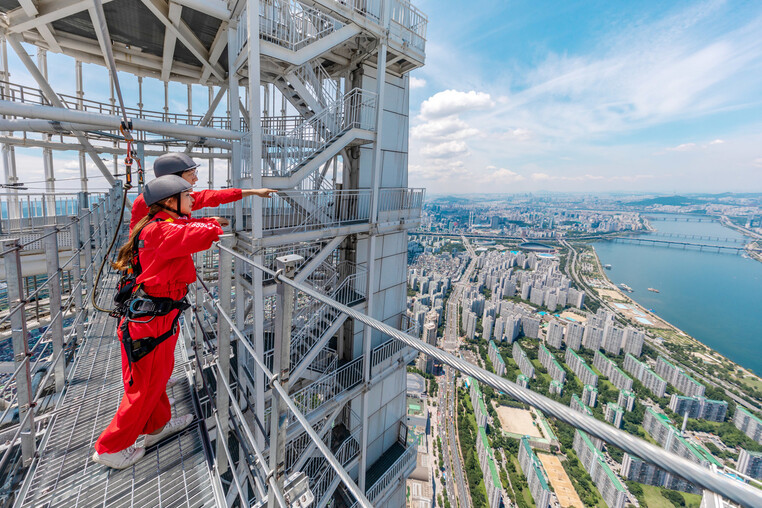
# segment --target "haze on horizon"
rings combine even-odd
[[[762,188],[762,3],[749,1],[655,2],[557,2],[552,6],[525,1],[480,1],[466,8],[456,0],[419,0],[416,4],[429,16],[426,66],[411,75],[409,185],[427,187],[429,193],[507,193],[549,191],[690,193],[695,192],[752,192]]]

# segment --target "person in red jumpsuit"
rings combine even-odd
[[[268,198],[276,191],[268,188],[254,189],[241,189],[233,188],[218,190],[204,190],[190,193],[194,200],[191,210],[197,210],[208,207],[216,207],[222,204],[238,201],[244,197],[253,196]],[[180,152],[169,152],[158,157],[155,161],[153,167],[154,174],[157,178],[162,176],[174,174],[183,178],[191,185],[195,185],[198,180],[197,172],[198,164],[187,154]],[[130,232],[134,229],[135,225],[148,214],[148,207],[142,194],[135,199],[131,209]],[[166,388],[171,388],[183,380],[179,377],[171,377]],[[216,218],[223,227],[228,226],[228,220],[223,218]]]
[[[209,207],[216,207],[222,204],[238,201],[244,197],[253,196],[268,198],[276,191],[268,188],[254,189],[240,189],[233,188],[218,190],[205,190],[191,193],[194,199],[193,210]],[[180,176],[193,185],[198,181],[197,170],[198,166],[192,158],[183,152],[171,152],[160,156],[155,160],[153,168],[156,178],[167,175],[172,174]],[[131,209],[130,232],[134,227],[149,212],[142,194],[135,199]]]
[[[165,315],[157,315],[150,318],[135,318],[127,323],[129,335],[132,340],[161,336],[170,330],[175,331],[146,355],[130,364],[127,359],[124,342],[122,342],[122,372],[125,392],[115,416],[95,443],[94,462],[118,469],[129,467],[142,458],[146,449],[189,425],[193,419],[193,415],[182,415],[171,419],[171,407],[166,392],[166,386],[174,366],[174,351],[178,336],[175,318],[181,310],[174,309]],[[223,232],[217,220],[210,218],[193,219],[187,218],[193,206],[191,184],[175,174],[155,179],[146,185],[144,195],[148,210],[147,215],[137,223],[128,240],[121,248],[114,266],[117,270],[125,270],[133,263],[133,246],[138,245],[138,261],[141,270],[136,280],[143,292],[150,297],[169,298],[177,302],[186,296],[188,285],[196,280],[196,273],[191,254],[209,249]],[[123,341],[124,316],[118,330],[118,338]],[[146,435],[142,447],[135,446],[139,435]]]

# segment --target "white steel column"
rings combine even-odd
[[[115,90],[115,84],[113,75],[109,72],[110,94],[111,114],[115,116],[119,116],[116,105]],[[119,156],[115,153],[113,156],[113,174],[115,177],[118,176],[118,164]],[[113,141],[112,145],[115,149],[118,148],[119,144],[117,141]]]
[[[370,211],[371,217],[371,229],[368,243],[367,276],[367,312],[370,317],[382,318],[374,315],[374,292],[380,288],[374,288],[376,265],[376,247],[378,212],[378,196],[383,163],[381,149],[382,126],[385,83],[387,47],[387,40],[385,35],[380,41],[378,56],[376,83],[376,117],[375,130],[376,136],[373,145],[373,151],[371,181],[372,186]],[[366,483],[367,457],[369,425],[369,393],[367,389],[363,392],[362,415],[362,437],[358,487],[364,492],[367,488]],[[366,388],[370,380],[372,329],[364,324],[363,344],[364,368],[364,383]],[[383,2],[381,7],[382,17],[382,26],[386,27],[388,23],[388,2]]]
[[[259,20],[260,6],[260,0],[247,0],[248,29],[248,81],[250,102],[248,123],[251,136],[250,147],[251,153],[249,159],[251,180],[249,184],[253,187],[258,188],[262,186],[261,164],[262,154],[260,87],[260,39],[259,34],[260,24]],[[264,317],[264,301],[262,283],[262,272],[258,270],[253,270],[252,277],[252,284],[255,291],[253,304],[254,318],[254,335],[257,339],[255,343],[256,352],[260,360],[264,361],[263,323]],[[263,226],[262,207],[260,198],[253,197],[251,203],[251,232],[254,239],[262,238]],[[264,422],[264,390],[265,386],[263,373],[258,369],[255,378],[256,414],[260,421]],[[262,254],[252,257],[255,262],[262,264],[263,260]],[[264,436],[257,432],[261,447],[264,443]],[[231,105],[231,109],[238,109],[237,103]]]
[[[55,216],[55,196],[52,194],[55,193],[55,181],[52,149],[48,148],[43,148],[43,164],[45,185],[46,193],[51,193],[45,199],[48,212]],[[46,50],[39,47],[37,53],[38,63],[38,67],[44,79],[48,81],[48,72],[47,65]],[[42,134],[43,141],[50,142],[52,136],[49,134]]]
[[[18,183],[15,164],[15,156],[13,144],[4,143],[1,148],[2,152],[2,159],[5,181],[6,184],[13,184]],[[10,77],[8,68],[7,49],[6,38],[0,33],[0,58],[3,60],[0,69],[2,80],[8,82]],[[14,189],[8,189],[11,195],[8,205],[8,219],[15,219],[19,217],[18,208],[18,190]],[[0,90],[5,98],[5,85]],[[5,134],[10,138],[13,133],[9,131]]]
[[[75,65],[76,71],[76,82],[77,108],[79,110],[84,110],[83,98],[84,98],[83,82],[82,61],[77,60]],[[81,186],[81,191],[88,192],[88,183],[86,161],[85,156],[85,152],[81,150],[79,153],[79,163]]]

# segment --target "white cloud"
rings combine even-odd
[[[684,143],[671,148],[666,149],[669,151],[676,151],[680,152],[689,151],[694,149],[698,146],[694,143]]]
[[[452,158],[460,155],[464,155],[468,152],[468,148],[465,142],[456,140],[452,141],[436,144],[428,144],[421,148],[421,153],[432,158]]]
[[[425,101],[421,104],[421,117],[425,119],[439,118],[457,114],[469,111],[480,110],[490,108],[495,105],[488,93],[472,91],[464,92],[453,90],[446,90],[437,93]]]
[[[413,89],[417,89],[422,88],[426,86],[426,80],[424,79],[411,76],[410,79],[410,88]]]
[[[527,141],[532,138],[532,134],[530,130],[525,128],[517,128],[513,129],[509,129],[505,134],[505,137],[509,139],[514,139],[520,141]]]
[[[485,183],[500,186],[509,183],[519,182],[525,180],[525,177],[512,170],[505,168],[499,168],[492,166],[488,166],[485,172],[480,176],[479,180]]]
[[[754,159],[752,163],[754,166],[762,168],[762,157]]]
[[[434,119],[411,128],[411,137],[427,140],[439,140],[462,139],[473,136],[480,132],[476,129],[472,128],[465,122],[456,116],[449,116],[449,117]]]
[[[725,142],[724,140],[720,139],[716,139],[712,141],[708,144],[711,145],[724,144]]]

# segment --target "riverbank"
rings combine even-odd
[[[605,308],[613,312],[623,321],[646,330],[649,345],[665,357],[673,359],[684,367],[701,382],[721,388],[738,403],[754,408],[762,407],[762,379],[749,370],[708,346],[680,328],[657,315],[619,289],[609,278],[602,266],[598,254],[592,245],[584,244],[574,246],[575,250],[579,248],[579,263],[574,263],[573,269],[577,272],[573,278],[588,292],[590,297]],[[645,323],[640,317],[644,317],[650,323]]]
[[[752,239],[753,239],[750,243],[746,245],[746,252],[749,257],[757,261],[762,262],[762,234],[757,233],[747,228],[734,224],[728,217],[723,215],[719,218],[722,225]]]

